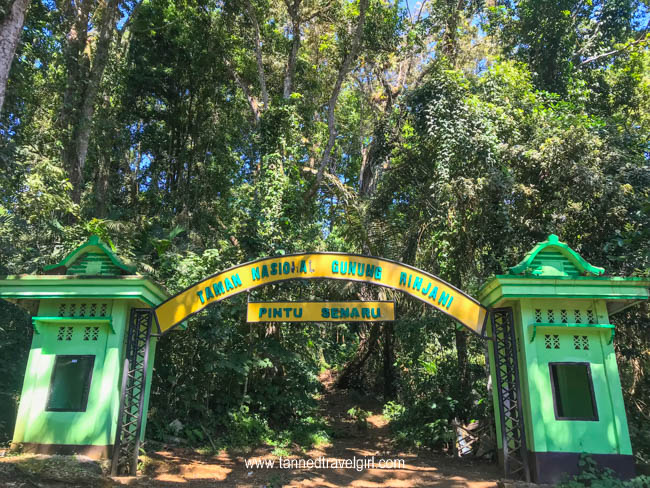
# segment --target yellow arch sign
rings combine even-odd
[[[381,258],[342,253],[305,253],[264,258],[234,267],[211,276],[193,285],[159,305],[154,311],[160,334],[166,332],[211,304],[258,287],[286,280],[299,279],[336,279],[362,282],[396,289],[408,294],[447,314],[477,334],[484,336],[487,310],[477,301],[451,285],[432,275],[407,265]]]

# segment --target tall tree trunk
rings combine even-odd
[[[83,174],[88,150],[92,121],[96,99],[106,66],[108,62],[110,46],[113,34],[115,30],[115,24],[118,0],[111,0],[107,4],[103,13],[99,36],[89,78],[83,98],[76,142],[76,157],[80,184],[77,190],[76,201],[79,201],[83,179]]]
[[[79,204],[84,183],[84,171],[88,150],[96,99],[108,60],[111,42],[115,28],[119,0],[111,0],[105,4],[103,11],[96,11],[93,20],[99,27],[99,33],[94,48],[94,54],[91,58],[89,53],[93,51],[88,34],[91,28],[92,2],[86,0],[77,4],[74,10],[70,9],[69,14],[75,17],[68,35],[68,45],[66,51],[66,59],[67,79],[60,124],[65,132],[64,140],[63,157],[73,187],[72,199]]]
[[[254,28],[255,38],[255,50],[261,94],[263,106],[263,109],[268,109],[269,99],[266,83],[265,69],[263,63],[262,44],[260,27],[257,18],[255,8],[252,4],[251,0],[247,0],[247,8]]]
[[[27,8],[29,4],[29,0],[14,0],[8,13],[0,23],[0,112],[3,106],[6,92],[6,85],[14,56],[21,34]]]
[[[288,99],[292,93],[293,87],[293,83],[296,67],[298,51],[300,46],[301,40],[300,26],[301,20],[299,14],[299,8],[302,0],[294,0],[292,4],[287,0],[285,2],[291,19],[292,29],[292,36],[291,49],[288,60],[285,75],[283,87],[283,98]]]

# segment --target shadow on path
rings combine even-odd
[[[388,423],[381,414],[381,405],[370,397],[359,397],[353,405],[350,399],[352,395],[332,389],[331,377],[324,375],[320,378],[326,388],[320,404],[321,413],[327,420],[334,434],[331,444],[323,445],[303,453],[296,452],[291,457],[282,459],[284,468],[279,467],[279,459],[271,454],[273,447],[259,447],[246,457],[222,452],[215,456],[202,456],[189,449],[173,449],[149,454],[158,464],[157,470],[149,479],[136,481],[136,485],[159,487],[193,487],[222,486],[245,487],[356,487],[428,487],[451,488],[494,488],[500,473],[496,465],[476,460],[458,459],[430,452],[408,453],[395,449],[392,445]],[[358,428],[346,413],[354,405],[370,412],[367,429]],[[264,462],[264,466],[246,468],[245,459]],[[389,466],[403,463],[398,467],[381,469],[379,465],[382,459]],[[320,459],[321,467],[307,465],[308,459],[315,463]],[[331,467],[323,467],[326,461]]]

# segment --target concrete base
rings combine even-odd
[[[46,454],[72,455],[77,454],[86,456],[93,459],[110,459],[112,453],[113,445],[75,445],[53,444],[27,443],[12,443],[11,450],[20,450],[25,453]]]
[[[532,480],[537,483],[556,483],[565,480],[569,477],[579,474],[580,470],[578,463],[582,453],[546,452],[529,452],[529,463]],[[635,477],[635,464],[633,455],[588,454],[597,463],[600,468],[611,468],[615,473],[615,475],[621,479],[629,479]]]

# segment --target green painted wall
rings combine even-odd
[[[609,323],[605,300],[547,300],[525,299],[521,302],[518,324],[519,346],[522,356],[519,367],[522,373],[523,402],[526,420],[526,432],[529,449],[538,452],[587,452],[597,454],[632,454],[625,412],[613,345],[608,343],[610,339],[610,330],[594,329],[579,327],[538,327],[534,341],[530,342],[532,331],[530,325],[537,322],[550,323],[561,323],[563,319],[562,311],[566,310],[567,322],[581,321],[587,323],[587,310],[592,310],[595,323]],[[556,419],[549,366],[553,362],[577,362],[590,364],[591,374],[598,417],[597,421]]]
[[[120,372],[119,363],[115,360],[120,357],[121,347],[115,348],[115,334],[111,334],[108,325],[100,325],[97,340],[84,340],[85,325],[75,325],[74,320],[60,324],[39,326],[40,332],[34,334],[23,387],[13,441],[17,443],[105,445],[113,443],[110,435],[112,431],[112,406],[114,397],[119,396],[115,389],[116,377]],[[95,355],[95,358],[86,412],[49,412],[45,410],[55,358],[56,354]],[[40,303],[38,316],[58,316],[60,305],[79,307],[83,302],[71,300],[47,300]],[[124,318],[123,307],[113,307],[113,300],[97,300],[87,303],[88,310],[93,302],[99,311],[106,305],[106,315],[113,315],[113,324],[123,326]],[[72,338],[67,341],[67,327],[72,327]],[[59,334],[60,327],[66,327],[62,341]]]
[[[91,299],[87,300],[41,300],[38,312],[39,317],[63,317],[59,320],[37,324],[28,361],[14,435],[13,443],[61,444],[74,445],[110,445],[114,444],[119,413],[120,389],[125,350],[125,335],[131,308],[140,305],[132,300]],[[56,354],[95,356],[86,412],[51,412],[45,411]],[[113,330],[106,324],[99,325],[97,340],[92,340],[92,334],[84,341],[84,335],[87,323],[80,324],[70,317],[90,316],[91,312],[96,316],[110,316]],[[155,353],[156,339],[152,337],[147,382],[145,413],[147,408]],[[71,339],[67,340],[67,327],[72,327]],[[146,425],[146,416],[143,420],[142,433],[143,438]],[[61,327],[66,328],[61,338],[59,331]]]

